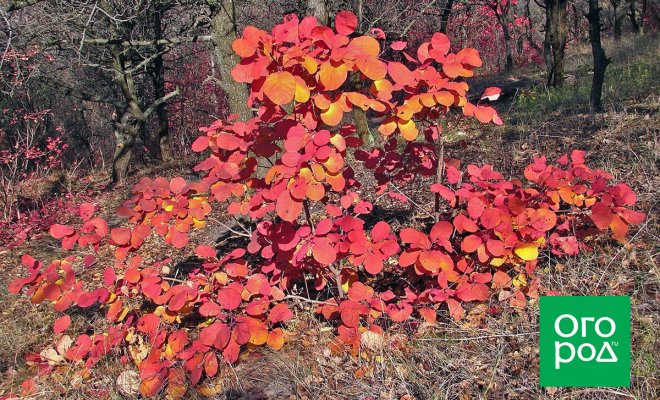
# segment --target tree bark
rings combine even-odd
[[[601,35],[600,8],[597,0],[589,0],[589,10],[587,17],[589,24],[589,34],[593,57],[594,71],[590,96],[590,108],[592,112],[598,112],[602,111],[602,87],[604,82],[606,69],[610,61],[606,56],[601,43]]]
[[[235,15],[235,9],[233,0],[219,0],[217,1],[208,1],[212,11],[211,24],[211,33],[214,49],[213,53],[216,67],[219,70],[221,86],[227,98],[227,102],[231,113],[239,115],[241,119],[246,120],[252,118],[253,114],[248,107],[248,89],[246,85],[233,80],[230,73],[233,68],[240,60],[237,54],[232,50],[232,43],[237,37],[237,31]]]
[[[156,113],[158,120],[158,127],[157,132],[161,159],[164,161],[171,161],[172,157],[169,132],[169,117],[166,103],[161,103],[156,109]],[[165,49],[163,44],[157,44],[156,47],[157,56],[154,60],[153,82],[155,95],[156,99],[164,97],[166,93],[165,82],[165,70],[163,56]],[[162,39],[162,5],[161,0],[157,0],[155,6],[155,10],[153,18],[154,26],[154,34],[156,42]]]
[[[130,110],[126,110],[115,122],[114,131],[116,142],[116,146],[112,162],[112,183],[115,185],[123,183],[128,176],[131,158],[136,139],[143,125],[143,121],[135,116]]]
[[[320,25],[329,25],[330,19],[329,13],[327,5],[326,0],[307,0],[306,14],[309,15],[314,16],[317,20]]]
[[[509,27],[510,19],[510,11],[511,1],[506,1],[498,0],[494,2],[489,3],[495,14],[502,29],[505,48],[505,72],[511,72],[514,67],[514,62],[512,46],[512,39]]]
[[[557,87],[562,85],[564,80],[564,60],[567,37],[566,33],[567,5],[568,0],[545,0],[546,22],[546,28],[544,46],[544,55],[548,72],[548,84],[553,87]]]
[[[529,7],[529,3],[533,0],[527,0],[524,4],[523,12],[525,17],[528,21],[527,25],[526,23],[525,33],[528,44],[540,55],[544,55],[544,52],[540,45],[534,40],[533,34],[533,30],[531,13]]]
[[[629,0],[629,10],[628,14],[631,24],[634,33],[638,34],[642,33],[640,31],[640,26],[637,17],[636,3],[635,0]]]
[[[623,0],[609,0],[613,8],[614,21],[613,28],[613,32],[615,41],[620,41],[622,34],[622,30],[623,20],[625,16],[625,10],[622,3]]]
[[[454,0],[447,0],[442,10],[440,25],[439,31],[444,34],[448,33],[447,32],[448,24],[451,14],[452,9],[454,2]]]

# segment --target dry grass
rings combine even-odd
[[[594,251],[572,259],[546,258],[537,274],[543,285],[567,295],[626,295],[632,297],[632,386],[628,388],[576,388],[540,389],[538,382],[538,306],[533,302],[525,311],[504,307],[502,313],[492,317],[481,307],[474,307],[463,321],[456,323],[444,316],[436,327],[414,326],[389,333],[381,351],[364,351],[359,357],[331,356],[325,344],[332,338],[328,325],[314,317],[308,307],[295,306],[296,317],[289,327],[292,335],[284,349],[278,352],[260,349],[247,353],[238,365],[224,368],[221,379],[217,382],[218,398],[239,399],[399,399],[406,395],[416,399],[651,399],[659,397],[658,358],[660,317],[658,254],[659,249],[658,204],[660,181],[660,118],[657,86],[639,86],[635,95],[610,104],[608,113],[594,116],[560,108],[551,112],[525,111],[549,106],[545,98],[538,97],[523,106],[517,103],[502,105],[508,124],[500,128],[468,131],[467,148],[449,148],[449,154],[467,162],[490,163],[510,177],[518,174],[534,155],[546,154],[550,159],[574,148],[587,150],[589,164],[612,172],[617,179],[628,182],[639,195],[639,206],[649,217],[633,234],[631,245],[625,247],[604,241],[594,244]],[[10,296],[3,284],[0,290],[0,395],[19,392],[19,383],[36,372],[22,360],[26,352],[39,350],[51,340],[50,327],[55,316],[47,306],[33,307],[26,299]],[[77,367],[61,367],[57,374],[40,378],[41,385],[35,399],[58,398],[81,399],[102,398],[121,399],[114,382],[125,368],[115,357],[101,363],[85,380],[79,378]],[[54,240],[43,238],[30,243],[23,248],[0,255],[0,262],[7,282],[24,272],[16,261],[22,252],[30,252],[46,258],[53,258],[58,252]],[[97,329],[96,319],[81,314],[73,320],[81,329]],[[103,201],[106,215],[127,193],[117,191]],[[641,55],[639,63],[615,52],[615,62],[626,63],[631,70],[648,58]],[[165,248],[155,243],[149,251],[161,255]],[[183,260],[185,253],[173,253],[174,259]],[[571,68],[579,70],[582,64],[572,61]],[[639,80],[636,85],[646,85],[646,80]],[[199,397],[191,390],[188,398]],[[164,172],[175,173],[177,168]]]

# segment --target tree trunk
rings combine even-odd
[[[514,61],[512,51],[511,41],[511,37],[509,29],[507,25],[503,23],[503,33],[505,45],[506,60],[505,67],[505,72],[509,72],[513,71],[514,67]]]
[[[622,34],[622,28],[623,20],[625,16],[625,11],[622,2],[624,0],[609,0],[613,8],[614,21],[613,28],[614,37],[615,41],[620,41]]]
[[[330,19],[327,5],[325,0],[308,0],[307,3],[306,14],[310,15],[315,17],[320,25],[329,25]]]
[[[220,73],[220,80],[222,88],[226,95],[229,108],[231,113],[238,114],[244,121],[253,117],[252,113],[248,107],[248,89],[246,85],[242,83],[234,81],[231,76],[230,72],[233,68],[240,60],[238,56],[234,52],[232,48],[232,42],[237,38],[237,33],[234,4],[233,0],[209,1],[212,13],[211,24],[211,33],[214,50],[213,54],[215,60],[215,64]]]
[[[628,14],[631,24],[632,29],[635,34],[642,34],[640,24],[638,19],[636,5],[636,1],[634,0],[629,0],[629,10]]]
[[[527,25],[526,23],[525,33],[527,41],[532,48],[540,55],[545,54],[543,49],[538,45],[534,39],[533,34],[532,20],[531,13],[529,7],[529,3],[533,0],[527,0],[524,4],[523,12],[525,17],[528,21]]]
[[[116,141],[116,148],[113,156],[112,167],[112,183],[115,185],[123,183],[129,174],[129,167],[135,142],[139,132],[143,126],[143,121],[135,116],[130,110],[125,110],[115,123],[114,130]]]
[[[566,33],[567,5],[568,0],[545,0],[546,22],[546,36],[544,44],[544,49],[548,74],[548,84],[553,87],[557,87],[563,85],[564,75],[564,59],[567,37]],[[551,63],[548,62],[551,57]]]
[[[166,103],[162,103],[156,109],[156,113],[158,120],[158,138],[161,158],[165,161],[170,161],[172,157],[170,145],[169,128],[169,117]],[[154,60],[153,84],[156,99],[164,97],[166,93],[165,83],[165,70],[164,66],[163,53],[165,49],[162,44],[156,44],[156,50],[158,54]],[[162,39],[162,3],[158,0],[155,6],[155,11],[153,19],[154,23],[154,32],[156,41]]]
[[[497,19],[501,26],[503,32],[503,36],[505,47],[505,72],[511,72],[514,67],[514,62],[512,46],[512,39],[509,26],[510,20],[510,10],[511,2],[497,1],[494,12],[497,16]]]
[[[448,33],[447,32],[448,24],[451,14],[451,11],[453,6],[454,0],[447,0],[442,10],[440,26],[439,31],[444,34]]]
[[[598,0],[589,0],[589,10],[587,17],[589,24],[589,34],[593,57],[594,69],[590,98],[590,108],[592,112],[598,112],[602,111],[602,88],[605,77],[605,71],[610,61],[606,56],[601,43],[600,10]]]

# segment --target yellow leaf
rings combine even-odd
[[[490,264],[497,267],[503,265],[505,260],[504,258],[493,258],[490,262]]]
[[[537,243],[523,243],[515,248],[515,254],[522,259],[526,261],[531,261],[537,259],[539,254],[538,247]]]
[[[415,125],[413,120],[404,121],[403,119],[398,122],[398,126],[402,134],[403,138],[409,141],[414,141],[417,137],[419,132]]]
[[[526,286],[527,284],[527,280],[525,275],[521,274],[519,274],[519,275],[513,278],[513,285],[517,287]]]
[[[299,103],[304,103],[308,101],[310,97],[310,91],[305,82],[300,77],[296,77],[296,86],[294,99]]]

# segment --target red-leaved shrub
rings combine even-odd
[[[314,300],[318,314],[336,322],[337,335],[331,344],[333,351],[358,351],[365,330],[381,336],[387,327],[420,318],[432,324],[444,308],[456,320],[464,315],[463,304],[497,297],[515,307],[524,307],[528,299],[539,296],[539,284],[532,274],[541,254],[574,255],[588,247],[585,239],[608,234],[623,242],[629,226],[640,223],[644,215],[631,210],[636,196],[625,184],[611,184],[611,175],[584,165],[584,152],[577,151],[550,164],[541,156],[525,169],[525,179],[506,179],[489,166],[461,165],[457,160],[441,158],[442,123],[454,110],[483,123],[503,123],[494,109],[484,102],[495,99],[500,91],[490,87],[476,104],[469,103],[465,81],[482,62],[476,50],[467,48],[454,53],[446,36],[438,33],[414,50],[399,44],[392,50],[406,62],[387,61],[377,38],[355,34],[356,16],[346,11],[338,13],[334,29],[318,25],[314,18],[289,16],[269,33],[250,26],[232,46],[242,61],[232,70],[233,79],[250,84],[249,106],[259,111],[249,121],[216,121],[194,142],[192,150],[210,155],[195,168],[204,175],[199,182],[143,178],[118,213],[128,218],[127,226],[111,227],[86,203],[79,208],[81,222],[78,226],[52,225],[50,232],[67,249],[78,247],[76,255],[46,263],[23,256],[28,275],[9,284],[11,293],[24,292],[34,303],[51,302],[63,314],[73,307],[101,306],[109,323],[104,332],[78,334],[69,346],[59,346],[62,359],[92,367],[103,356],[127,347],[129,356],[139,367],[142,394],[151,397],[164,389],[173,397],[182,397],[189,383],[195,386],[204,377],[213,378],[222,364],[237,362],[243,347],[266,345],[277,350],[285,344],[285,323],[294,317],[289,301]],[[215,202],[237,222],[227,223],[232,234],[243,238],[243,244],[222,252],[205,243],[195,247],[200,263],[185,275],[172,278],[163,273],[163,262],[146,263],[139,253],[146,239],[155,234],[176,248],[187,247],[192,229],[203,228]],[[396,194],[395,186],[407,184],[416,177],[426,181],[424,190],[437,200],[427,211],[429,219],[413,226],[378,220],[373,203],[384,194]],[[353,124],[342,124],[343,116],[356,107],[381,118],[378,130],[387,142],[383,148],[364,149]],[[116,262],[100,267],[103,285],[90,289],[76,276],[81,267],[92,265],[101,246],[113,248]],[[376,189],[356,178],[358,163],[361,171],[373,171]],[[70,319],[64,316],[54,324],[57,336],[69,330]]]

